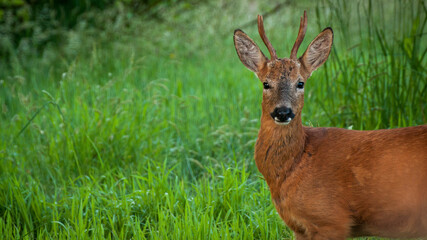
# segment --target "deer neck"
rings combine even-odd
[[[292,121],[287,125],[277,125],[269,115],[270,114],[263,113],[261,119],[261,124],[255,149],[255,156],[256,164],[259,170],[263,175],[269,186],[283,182],[292,172],[299,163],[301,159],[304,150],[305,136],[300,113],[298,113]]]

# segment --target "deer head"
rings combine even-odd
[[[333,32],[331,28],[324,29],[310,44],[307,49],[301,57],[297,59],[297,51],[304,38],[307,27],[307,16],[304,10],[304,17],[301,17],[299,33],[291,52],[290,58],[277,58],[276,52],[265,34],[262,16],[258,15],[258,31],[270,54],[271,60],[265,56],[257,45],[249,36],[239,29],[235,30],[234,35],[234,44],[238,55],[241,61],[247,68],[255,73],[262,83],[264,87],[263,94],[262,109],[263,115],[271,115],[270,119],[279,125],[288,125],[296,116],[300,118],[302,109],[304,102],[304,84],[313,71],[320,67],[327,59],[331,50],[333,39]]]

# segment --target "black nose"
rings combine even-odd
[[[281,122],[288,122],[294,118],[296,116],[293,113],[291,108],[283,107],[277,107],[279,108],[275,108],[275,110],[270,114],[272,118],[276,121]]]

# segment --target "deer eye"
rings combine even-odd
[[[271,88],[269,84],[266,82],[263,83],[264,89],[270,89]]]
[[[297,87],[297,88],[302,89],[304,88],[304,82],[298,82]]]

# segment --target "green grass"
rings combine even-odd
[[[160,12],[163,21],[134,16],[129,20],[118,20],[100,33],[85,29],[72,31],[63,52],[48,48],[42,56],[22,57],[17,53],[11,62],[0,64],[0,235],[7,239],[102,239],[106,238],[143,239],[289,239],[294,235],[280,220],[271,201],[268,188],[254,164],[253,149],[259,126],[262,87],[257,78],[238,61],[231,37],[235,28],[242,28],[267,52],[257,33],[256,25],[249,23],[256,18],[256,14],[270,11],[274,6],[264,2],[240,1],[232,4],[225,0],[195,5],[182,4]],[[326,0],[318,2],[288,3],[264,20],[267,34],[281,57],[288,57],[297,33],[299,18],[304,9],[308,10],[308,31],[302,49],[326,26],[334,28],[334,47],[328,62],[313,75],[307,83],[303,121],[307,125],[370,129],[402,127],[426,123],[427,50],[426,3],[418,0],[409,5],[404,1],[363,1]]]

